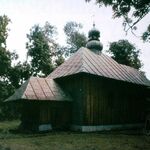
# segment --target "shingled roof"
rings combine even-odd
[[[119,80],[141,85],[150,86],[150,82],[149,81],[145,76],[143,72],[139,71],[138,70],[128,66],[122,65],[118,63],[110,57],[101,53],[100,55],[96,54],[88,49],[83,47],[81,47],[76,53],[61,65],[57,68],[47,77],[48,79],[52,78],[54,79],[64,77],[71,75],[77,74],[82,72],[95,75],[112,79]]]
[[[40,78],[36,77],[32,77],[24,83],[19,89],[17,89],[15,93],[7,99],[4,101],[11,101],[24,99],[25,100],[44,100],[61,101],[69,101],[71,100],[70,96],[65,93],[53,79]]]

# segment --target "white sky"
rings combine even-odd
[[[147,77],[150,79],[150,58],[149,60],[150,52],[150,43],[145,43],[141,40],[130,33],[126,36],[122,26],[122,19],[112,19],[112,12],[111,8],[107,7],[102,7],[100,8],[92,2],[86,4],[85,0],[0,0],[0,15],[6,14],[12,21],[9,27],[11,31],[9,32],[9,36],[7,42],[8,49],[11,51],[16,50],[21,60],[26,60],[26,53],[25,44],[27,41],[26,34],[29,33],[29,30],[33,25],[38,24],[43,25],[47,20],[51,24],[56,26],[58,30],[58,40],[60,44],[64,44],[65,36],[63,32],[63,28],[67,21],[73,21],[80,22],[83,26],[83,32],[87,33],[92,27],[93,22],[92,15],[95,15],[94,19],[96,24],[96,28],[100,30],[101,34],[101,41],[104,47],[104,50],[108,49],[109,42],[116,41],[120,39],[127,39],[131,42],[135,44],[141,51],[140,59],[144,65],[142,70],[146,72]],[[136,32],[137,35],[139,35],[146,30],[147,26],[150,22],[150,13],[137,25],[138,29]]]

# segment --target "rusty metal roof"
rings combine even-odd
[[[83,47],[82,47],[71,57],[61,65],[52,72],[47,78],[52,78],[54,79],[71,75],[83,72],[99,76],[113,79],[118,80],[129,82],[131,83],[143,85],[150,86],[150,82],[149,81],[146,77],[143,72],[138,71],[138,70],[128,66],[122,65],[118,63],[110,57],[106,55],[102,54],[96,54],[88,49]]]
[[[7,99],[4,101],[10,101],[23,99],[28,100],[43,100],[66,101],[70,101],[71,99],[69,95],[67,95],[53,79],[40,78],[36,77],[32,77],[24,83],[19,89],[17,89],[15,93]]]

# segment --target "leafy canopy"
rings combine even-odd
[[[112,58],[118,62],[118,63],[133,67],[133,68],[140,69],[142,65],[140,60],[139,59],[139,49],[135,49],[137,48],[127,40],[118,40],[120,41],[110,43],[110,46],[108,51],[112,56]]]
[[[36,76],[36,75],[45,76],[49,74],[53,69],[52,58],[52,56],[54,56],[56,52],[55,50],[57,49],[57,45],[54,40],[53,38],[56,33],[56,28],[48,23],[47,21],[43,27],[41,27],[38,25],[33,26],[30,31],[30,34],[27,34],[27,37],[29,41],[26,43],[26,47],[28,50],[28,56],[30,57],[31,61],[31,66],[33,75]]]
[[[150,42],[150,24],[147,29],[143,34],[142,37],[143,41],[148,42]]]
[[[10,20],[7,16],[3,15],[4,16],[0,16],[0,76],[6,76],[7,73],[9,68],[10,68],[11,64],[11,53],[8,51],[7,51],[6,47],[7,49],[6,44],[6,40],[8,36],[8,31],[9,29],[7,27],[10,21]]]
[[[65,52],[66,56],[72,55],[71,54],[76,52],[79,48],[83,46],[85,47],[87,39],[84,33],[80,33],[81,28],[82,30],[82,25],[72,21],[69,22],[68,21],[64,27],[64,31],[67,39],[66,43],[67,41],[67,46],[65,48]]]
[[[97,4],[101,5],[110,6],[111,6],[114,13],[113,16],[115,18],[119,17],[123,17],[124,19],[123,25],[126,32],[131,29],[131,31],[135,30],[137,29],[135,25],[140,21],[148,14],[149,14],[150,10],[150,0],[95,0]],[[92,1],[90,0],[84,0],[87,2]]]

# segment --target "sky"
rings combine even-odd
[[[0,15],[7,15],[11,19],[11,23],[9,25],[9,29],[10,29],[8,38],[7,43],[7,48],[11,51],[15,50],[19,55],[21,61],[26,60],[26,51],[25,44],[27,40],[26,34],[30,34],[30,28],[36,24],[44,25],[47,20],[51,25],[53,25],[57,27],[58,34],[57,39],[59,43],[63,45],[65,42],[65,36],[63,30],[64,25],[69,21],[74,21],[83,25],[83,31],[87,36],[89,31],[92,27],[93,21],[95,22],[96,28],[100,30],[101,35],[100,39],[103,45],[103,51],[107,50],[109,47],[109,43],[112,42],[117,41],[121,39],[127,39],[132,43],[136,45],[136,47],[140,49],[140,58],[143,64],[143,66],[141,70],[145,72],[147,77],[150,79],[150,43],[144,43],[139,37],[135,37],[132,33],[128,32],[127,36],[123,29],[122,24],[123,18],[117,19],[112,19],[112,12],[111,7],[103,7],[105,6],[100,7],[93,2],[87,3],[83,0],[24,0],[0,0]],[[146,30],[147,26],[150,22],[150,14],[138,23],[137,28],[136,35],[139,36]]]

